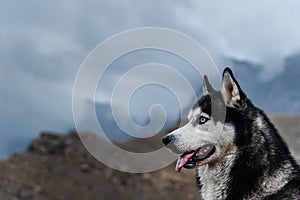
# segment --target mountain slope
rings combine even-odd
[[[153,199],[157,198],[162,199],[197,199],[198,195],[197,189],[195,183],[193,171],[186,171],[180,174],[175,173],[172,166],[156,172],[141,174],[134,174],[119,172],[103,165],[91,156],[84,148],[76,133],[71,133],[67,135],[60,135],[44,133],[31,144],[27,152],[13,155],[7,160],[0,163],[0,200],[16,199],[63,200],[76,199],[80,200],[85,199],[91,200],[95,199]]]
[[[174,164],[155,172],[140,174],[133,174],[120,172],[105,166],[93,158],[83,146],[76,132],[64,135],[49,133],[42,133],[40,137],[31,143],[26,152],[15,154],[6,160],[0,162],[0,200],[22,199],[27,200],[35,199],[42,200],[67,200],[71,199],[78,200],[86,199],[90,200],[109,199],[135,200],[146,199],[199,199],[199,194],[195,182],[194,170],[184,170],[180,173],[174,172]],[[297,158],[300,162],[300,116],[272,116],[271,118],[281,132]],[[161,137],[167,132],[163,132],[151,138],[134,140],[119,144],[122,148],[137,152],[147,152],[161,147]]]

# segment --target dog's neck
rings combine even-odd
[[[266,172],[260,165],[259,171],[263,174],[257,175],[250,170],[253,170],[253,166],[243,165],[243,169],[236,165],[237,163],[241,163],[242,161],[238,159],[238,154],[234,153],[230,153],[217,162],[208,164],[197,168],[197,180],[199,180],[199,184],[201,192],[201,196],[203,200],[223,200],[227,198],[232,199],[232,188],[234,188],[237,193],[244,192],[243,197],[241,198],[250,199],[257,199],[263,196],[269,195],[283,188],[285,184],[289,181],[289,178],[294,171],[299,171],[299,168],[295,169],[294,163],[287,160],[281,164],[279,168],[270,174],[267,170]],[[249,184],[249,179],[245,178],[247,174],[253,178],[254,182],[258,181],[262,183],[260,188],[256,191],[243,191],[239,186],[245,185],[245,181]],[[236,170],[237,166],[238,167],[240,176],[236,177],[236,179],[231,179],[233,178],[229,176],[231,172]],[[259,162],[252,159],[255,164]],[[248,198],[245,198],[245,193]],[[241,195],[235,193],[234,195]],[[259,165],[254,165],[257,167]],[[234,182],[234,185],[231,183]]]
[[[201,193],[202,199],[206,200],[210,200],[225,199],[227,195],[228,190],[229,174],[233,164],[234,164],[235,157],[234,153],[229,155],[225,156],[222,160],[217,163],[210,164],[202,166],[197,169],[197,179],[200,180]]]

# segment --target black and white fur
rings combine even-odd
[[[190,168],[196,168],[197,176],[197,183],[201,192],[201,196],[203,200],[210,200],[241,199],[248,200],[252,199],[277,200],[287,199],[285,200],[300,199],[300,171],[299,166],[293,158],[286,144],[276,130],[263,111],[255,107],[247,97],[240,87],[229,68],[226,68],[223,73],[222,87],[221,91],[215,91],[208,81],[206,75],[204,78],[203,91],[204,95],[196,104],[188,115],[188,123],[182,127],[165,136],[163,140],[167,147],[177,154],[183,154],[188,152],[195,151],[205,144],[214,144],[215,150],[213,154],[207,158],[199,162],[194,162],[194,157],[183,167]]]

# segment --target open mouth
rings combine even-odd
[[[215,146],[212,144],[205,144],[205,145],[194,151],[187,152],[180,156],[177,161],[176,168],[175,170],[179,173],[182,167],[189,169],[193,168],[198,164],[200,166],[206,163],[205,160],[209,158],[215,151]]]

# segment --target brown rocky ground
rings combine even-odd
[[[141,174],[132,174],[117,171],[105,166],[91,156],[82,145],[77,133],[70,133],[67,135],[62,135],[46,133],[42,133],[40,137],[31,144],[26,152],[15,154],[6,160],[0,163],[0,200],[23,199],[53,200],[86,199],[90,200],[97,199],[176,199],[194,199],[198,196],[192,171],[186,171],[179,174],[174,171],[174,166],[171,166],[157,172]],[[136,145],[135,142],[128,142],[132,145]]]
[[[20,199],[29,200],[33,199],[42,200],[75,200],[88,199],[88,200],[101,199],[199,199],[199,195],[195,183],[193,170],[184,170],[180,173],[174,172],[174,164],[161,170],[155,172],[142,174],[133,174],[116,171],[101,164],[90,155],[83,146],[76,133],[70,133],[66,135],[62,135],[47,133],[42,133],[40,137],[29,146],[27,151],[13,155],[0,163],[0,200],[7,200]],[[285,138],[299,161],[300,156],[300,116],[274,116],[272,119]],[[142,140],[145,144],[140,149],[139,140],[130,141],[120,145],[124,148],[135,150],[137,146],[141,152],[158,148],[162,145],[160,140],[163,133],[147,140]]]

